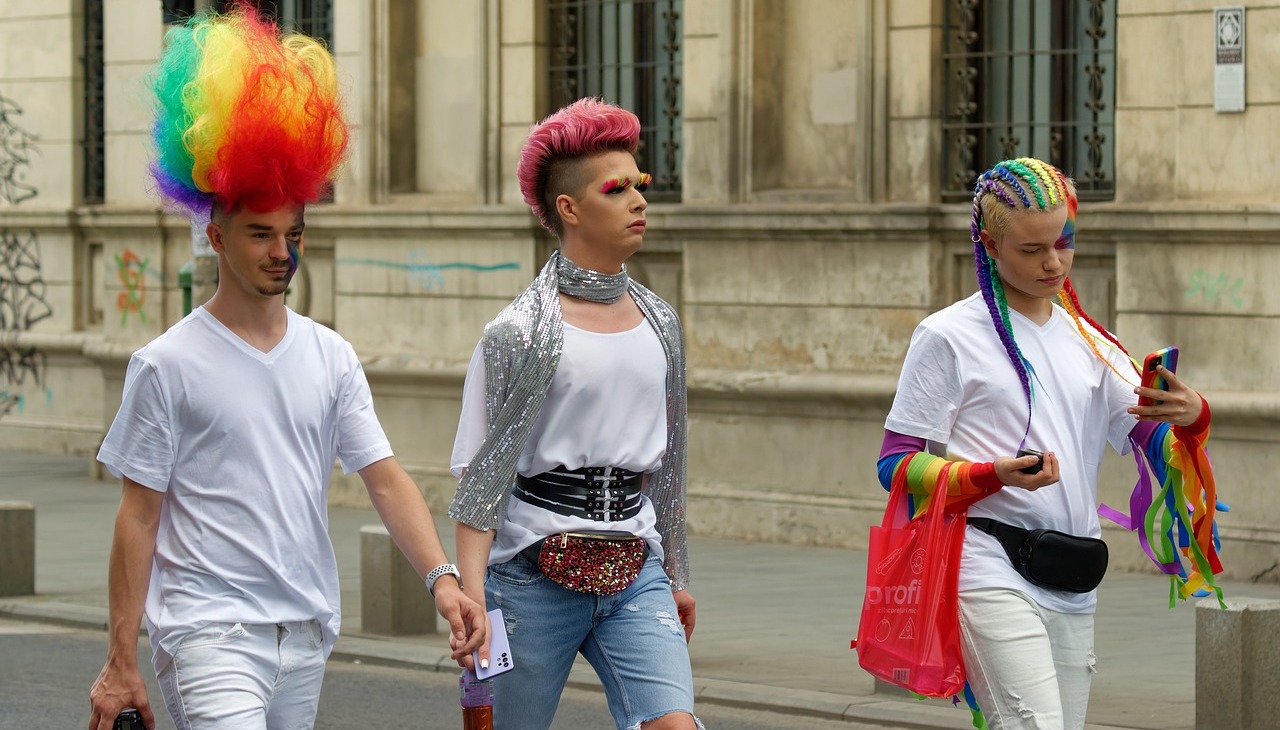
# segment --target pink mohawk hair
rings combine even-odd
[[[517,174],[523,199],[547,229],[559,236],[559,222],[552,211],[547,210],[547,187],[555,163],[612,151],[624,151],[634,153],[638,145],[641,126],[638,118],[630,111],[595,98],[583,98],[560,109],[533,126],[522,149]]]

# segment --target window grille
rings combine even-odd
[[[977,174],[1002,160],[1022,156],[1044,158],[1075,179],[1082,200],[1104,200],[1114,198],[1115,14],[1114,0],[948,0],[946,7],[944,46],[943,197],[950,200],[970,199]]]
[[[84,33],[84,49],[81,57],[83,77],[84,111],[81,146],[82,158],[82,181],[81,198],[83,204],[99,204],[105,202],[105,124],[104,111],[103,0],[85,0],[84,5],[83,29]]]
[[[252,4],[265,16],[277,22],[282,31],[292,31],[301,33],[322,41],[331,49],[333,29],[332,12],[332,0],[252,0]],[[218,12],[225,12],[235,6],[235,0],[218,0]]]
[[[550,40],[549,44],[550,106],[552,111],[585,96],[599,97],[635,112],[643,126],[636,160],[641,170],[650,172],[655,177],[645,197],[651,200],[679,201],[682,157],[681,128],[682,0],[548,0]]]
[[[252,4],[263,16],[276,22],[281,32],[298,32],[321,41],[332,53],[333,43],[332,0],[252,0]],[[226,12],[234,7],[236,0],[218,0],[217,8],[218,12]],[[322,193],[318,202],[329,203],[334,201],[334,193],[331,186]]]

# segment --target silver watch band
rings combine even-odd
[[[436,581],[441,577],[445,575],[453,575],[457,580],[461,589],[462,581],[460,572],[456,565],[451,563],[445,563],[431,570],[424,579],[424,581],[431,595],[434,597],[434,586]]]

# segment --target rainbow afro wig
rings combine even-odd
[[[320,42],[296,33],[280,38],[274,25],[261,19],[251,7],[241,6],[226,14],[204,12],[167,32],[165,51],[151,77],[157,108],[152,132],[156,155],[151,171],[160,191],[171,203],[194,217],[207,217],[215,204],[225,211],[244,205],[258,213],[317,200],[327,188],[345,156],[349,135],[338,96],[334,59]]]

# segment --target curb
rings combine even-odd
[[[786,715],[811,717],[849,723],[849,730],[971,730],[968,710],[948,707],[940,701],[927,702],[913,699],[904,695],[882,694],[860,696],[744,683],[694,676],[694,691],[697,702]],[[341,635],[330,656],[332,660],[452,674],[457,672],[457,666],[450,656],[431,647],[404,643],[396,638],[353,633]],[[109,629],[107,609],[49,600],[34,596],[0,600],[0,618],[104,632]],[[590,666],[579,660],[571,671],[566,686],[593,691],[601,691],[599,680]],[[1086,730],[1124,730],[1117,726],[1086,723]],[[139,634],[145,637],[145,629],[140,627]]]
[[[971,728],[969,712],[907,698],[893,698],[882,695],[863,697],[808,690],[782,688],[694,676],[694,701],[754,710],[856,723],[849,730],[860,730],[860,724],[870,728],[889,728],[893,730],[967,730]],[[330,659],[453,674],[458,671],[456,663],[445,653],[397,643],[393,638],[354,634],[339,638]],[[601,691],[599,680],[590,666],[579,660],[573,666],[566,685],[578,689]]]
[[[694,676],[695,701],[745,709],[847,722],[852,730],[886,729],[891,730],[969,730],[969,712],[939,704],[882,695],[858,696],[751,684]],[[457,673],[457,665],[448,655],[434,648],[405,643],[394,638],[357,634],[343,634],[330,655],[331,660],[444,673]],[[0,601],[0,618],[97,631],[108,631],[107,609],[27,597]],[[599,681],[591,667],[580,661],[571,670],[567,685],[579,689],[601,691]]]

